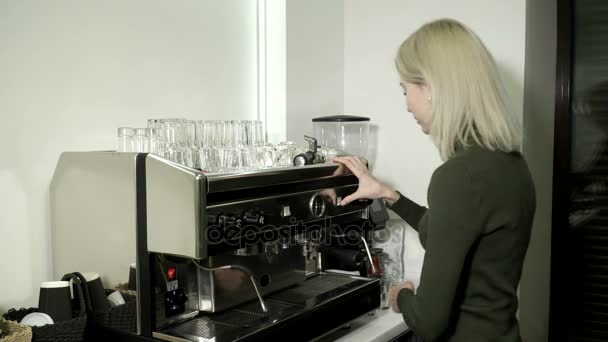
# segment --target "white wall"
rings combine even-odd
[[[287,0],[286,77],[287,139],[304,145],[303,135],[312,135],[312,118],[343,113],[344,112],[344,0]]]
[[[260,83],[265,83],[258,88],[263,92],[266,109],[265,113],[261,112],[265,117],[260,119],[265,120],[267,137],[268,141],[275,144],[286,140],[286,123],[287,119],[286,114],[286,93],[287,89],[286,84],[286,57],[287,32],[286,25],[287,7],[286,0],[257,0],[261,7],[265,7],[264,14],[265,21],[260,15],[259,20],[264,22],[265,25],[260,25],[260,30],[264,29],[265,44],[260,43],[259,49],[264,49],[265,63],[259,65],[260,72],[264,72],[264,77],[260,77]]]
[[[60,152],[68,150],[94,150],[115,148],[116,126],[144,126],[147,118],[180,116],[195,119],[218,119],[228,117],[239,119],[257,119],[257,75],[256,2],[236,0],[129,1],[27,0],[0,1],[0,76],[0,143],[2,154],[0,163],[0,312],[5,312],[9,307],[37,306],[38,284],[49,279],[51,274],[49,211],[49,183]]]
[[[510,1],[492,0],[466,0],[460,1],[428,0],[423,2],[410,0],[384,0],[372,2],[365,0],[317,1],[288,2],[287,21],[288,34],[287,39],[287,126],[288,138],[295,139],[304,131],[312,129],[311,119],[314,115],[344,113],[371,117],[372,129],[371,143],[375,152],[370,155],[374,174],[419,203],[426,204],[426,192],[432,172],[441,162],[435,147],[407,112],[394,63],[394,58],[398,47],[405,38],[425,22],[443,17],[451,17],[461,21],[476,31],[495,57],[511,97],[513,109],[518,115],[522,116],[525,42],[525,0]],[[418,281],[423,252],[415,232],[409,227],[406,233],[406,277]],[[343,74],[343,82],[336,81],[336,75]],[[402,225],[403,221],[395,220],[391,224]],[[338,101],[343,91],[343,105]],[[338,58],[343,47],[343,60]]]
[[[553,174],[553,152],[554,130],[557,28],[557,3],[552,0],[527,1],[525,94],[524,111],[524,141],[523,150],[535,182],[537,199],[537,206],[530,244],[524,265],[520,288],[520,309],[521,333],[524,341],[548,341],[551,250],[551,229]]]

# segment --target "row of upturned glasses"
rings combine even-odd
[[[171,161],[208,172],[213,173],[236,172],[240,171],[293,165],[293,158],[297,155],[306,151],[305,149],[290,141],[282,142],[275,146],[266,142],[261,121],[213,121],[207,120],[197,121],[182,119],[149,119],[147,128],[138,128],[122,127],[118,129],[117,152],[146,152],[155,154]]]

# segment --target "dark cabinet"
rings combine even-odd
[[[558,31],[556,108],[554,142],[553,213],[550,317],[550,332],[549,341],[608,341],[608,1],[604,0],[558,1]]]

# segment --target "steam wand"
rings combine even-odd
[[[371,267],[374,274],[377,273],[377,270],[374,264],[369,248],[364,236],[361,236],[361,239],[365,248],[366,252],[368,256]]]
[[[205,267],[201,265],[196,261],[192,258],[192,262],[199,268],[206,271],[227,270],[227,269],[234,270],[238,270],[248,275],[250,279],[261,305],[262,311],[265,313],[269,311],[260,293],[253,276],[253,272],[247,268],[243,266],[239,265],[228,265],[216,267],[208,268],[210,267]]]

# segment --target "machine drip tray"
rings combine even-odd
[[[202,314],[191,320],[167,328],[155,334],[157,338],[172,341],[212,341],[216,342],[233,341],[249,341],[266,340],[270,338],[303,341],[311,340],[340,326],[380,306],[380,289],[378,280],[350,276],[341,274],[321,273],[289,288],[264,297],[268,310],[267,314],[263,312],[257,300],[219,313]]]

